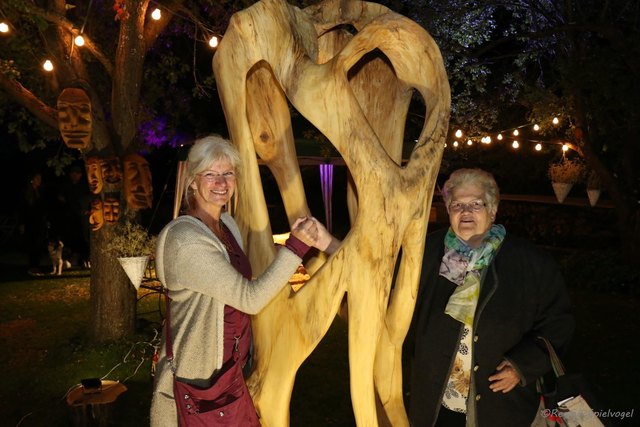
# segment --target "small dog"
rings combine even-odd
[[[53,240],[48,243],[48,250],[49,254],[52,264],[52,275],[61,275],[63,268],[71,268],[71,263],[67,260],[63,260],[63,250],[64,244],[59,240]]]

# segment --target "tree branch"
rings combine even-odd
[[[58,125],[57,110],[45,104],[32,93],[17,81],[8,77],[2,73],[0,73],[0,87],[8,93],[13,99],[24,107],[40,120],[55,129],[58,129]]]
[[[53,12],[41,9],[35,6],[31,6],[29,11],[36,15],[41,17],[47,21],[52,23],[66,30],[74,37],[80,34],[79,32],[72,23],[62,16]],[[83,48],[93,55],[102,65],[111,77],[113,73],[113,65],[111,62],[91,39],[88,35],[84,34],[82,35],[85,40],[85,44]]]
[[[161,5],[170,12],[170,16],[163,16],[159,21],[149,21],[145,27],[144,31],[145,51],[146,53],[152,47],[160,34],[164,31],[168,24],[172,21],[174,13],[173,11],[179,9],[183,12],[182,5],[185,0],[170,0]]]

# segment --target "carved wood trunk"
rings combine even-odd
[[[295,151],[289,103],[330,140],[345,161],[354,182],[349,202],[352,227],[338,251],[328,259],[312,260],[307,267],[313,278],[294,297],[286,287],[253,321],[256,367],[248,383],[264,426],[288,426],[290,398],[296,371],[327,331],[346,292],[348,301],[350,384],[355,418],[359,426],[409,425],[402,400],[401,351],[415,303],[430,206],[448,126],[450,95],[448,82],[439,49],[426,31],[410,20],[378,4],[358,1],[329,1],[301,10],[280,0],[264,0],[233,16],[212,63],[231,138],[239,149],[243,160],[242,178],[238,184],[239,201],[236,215],[255,274],[260,274],[273,259],[275,251],[255,153],[261,157],[276,177],[290,224],[296,217],[309,214]],[[424,125],[406,166],[400,165],[405,123],[411,97],[416,90],[425,103]],[[376,393],[383,410],[376,411]],[[400,266],[394,282],[396,261]]]

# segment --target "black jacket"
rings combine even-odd
[[[547,337],[560,353],[564,350],[574,330],[574,321],[570,311],[570,303],[559,268],[552,258],[527,241],[508,235],[488,268],[484,270],[479,299],[474,319],[471,387],[467,408],[468,425],[483,427],[508,427],[529,426],[535,417],[539,402],[535,386],[535,379],[551,370],[548,356],[536,336]],[[462,324],[443,312],[456,285],[439,275],[439,268],[444,252],[444,237],[446,229],[427,236],[418,297],[408,344],[408,351],[413,353],[410,377],[409,417],[414,427],[432,426],[435,421],[458,342]],[[489,388],[488,377],[493,374],[498,364],[505,358],[511,361],[524,379],[524,385],[520,385],[508,393],[494,393]]]

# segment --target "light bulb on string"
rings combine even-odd
[[[562,149],[563,153],[568,151],[569,150],[569,146],[567,144],[563,144],[562,147]]]
[[[533,129],[534,131],[538,131],[540,130],[540,126],[538,124],[534,124]]]
[[[558,125],[559,124],[559,120],[558,117],[554,117],[552,120],[552,122],[554,125]]]
[[[542,144],[538,143],[535,146],[535,150],[537,151],[541,151],[542,147]]]
[[[0,22],[0,33],[7,33],[9,32],[9,28],[8,24],[4,22]]]
[[[514,136],[518,136],[519,135],[519,131],[520,130],[517,129],[513,130],[513,134]]]
[[[218,46],[219,41],[217,36],[213,36],[209,39],[209,43],[210,47],[214,48]]]
[[[516,140],[514,140],[512,144],[512,146],[514,149],[518,149],[519,147],[520,146],[518,141]]]
[[[503,138],[502,134],[498,134],[497,137],[497,139],[501,141]]]
[[[43,69],[48,72],[52,71],[54,69],[53,64],[49,59],[48,59],[44,61],[43,65]]]
[[[469,146],[473,145],[473,143],[471,139],[470,139],[468,140],[467,141],[467,145]]]
[[[456,139],[453,143],[453,147],[457,148],[459,145],[459,143]]]
[[[458,129],[455,133],[455,136],[458,138],[460,138],[463,134],[462,130]]]
[[[85,42],[84,37],[81,35],[79,35],[74,38],[74,44],[79,47],[84,46]]]
[[[152,12],[151,16],[154,20],[158,20],[161,19],[161,10],[158,8],[157,8]]]

